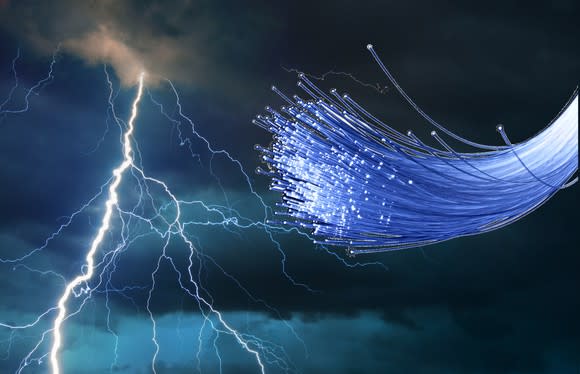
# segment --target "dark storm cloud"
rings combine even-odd
[[[134,84],[141,70],[146,69],[149,83],[156,83],[163,77],[182,82],[203,82],[206,75],[219,74],[220,58],[232,59],[241,61],[251,59],[251,53],[247,53],[247,46],[265,40],[267,36],[254,30],[277,26],[267,14],[267,7],[250,10],[236,2],[231,2],[228,6],[210,1],[175,0],[171,1],[82,1],[67,0],[56,2],[19,1],[10,3],[2,13],[2,20],[5,27],[20,38],[27,40],[42,52],[51,52],[59,44],[67,51],[80,57],[91,63],[106,63],[112,65],[125,85]]]
[[[1,13],[3,27],[45,53],[51,53],[58,42],[66,50],[92,63],[103,62],[113,65],[125,84],[133,83],[144,66],[153,84],[162,76],[199,88],[209,89],[239,106],[253,106],[240,117],[245,121],[266,104],[278,104],[276,99],[266,103],[270,83],[284,83],[283,87],[293,92],[293,74],[283,74],[280,64],[320,74],[333,68],[354,73],[372,83],[385,80],[364,48],[371,41],[407,90],[437,119],[472,139],[490,142],[498,141],[493,128],[498,121],[505,121],[509,131],[523,121],[511,111],[515,104],[529,110],[524,104],[531,98],[537,101],[547,100],[545,108],[558,107],[575,88],[568,78],[578,69],[573,48],[575,29],[571,16],[576,8],[573,2],[561,1],[548,8],[532,4],[524,9],[509,3],[491,7],[468,6],[446,3],[429,5],[418,2],[367,2],[265,3],[252,6],[234,1],[223,2],[175,0],[169,1],[80,1],[67,0],[55,2],[19,1],[10,3]],[[395,123],[417,121],[416,117],[405,116],[389,99],[375,97],[377,112]],[[339,89],[351,87],[347,79],[336,79]],[[492,95],[498,99],[483,106],[478,102]],[[541,118],[549,118],[556,110],[550,110]]]

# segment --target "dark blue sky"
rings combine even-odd
[[[101,2],[60,0],[49,5],[31,1],[0,1],[0,102],[4,101],[15,81],[10,67],[17,53],[18,88],[3,110],[22,108],[26,90],[47,74],[53,49],[61,42],[51,82],[30,97],[30,111],[0,116],[0,276],[0,324],[25,324],[56,303],[66,280],[78,274],[103,213],[103,198],[96,199],[62,234],[41,251],[20,263],[6,262],[41,246],[65,219],[96,195],[122,157],[119,127],[111,121],[107,105],[108,89],[102,63],[107,62],[116,88],[115,108],[118,116],[126,121],[136,88],[118,85],[124,68],[136,58],[155,74],[170,78],[180,92],[183,110],[215,148],[228,150],[244,166],[256,191],[272,206],[278,197],[267,189],[268,180],[252,172],[260,164],[252,145],[269,143],[269,135],[250,122],[267,105],[282,105],[269,88],[273,84],[293,94],[296,77],[281,67],[295,68],[317,75],[330,70],[350,72],[363,81],[383,86],[387,82],[364,47],[371,42],[407,92],[436,120],[471,140],[500,145],[494,125],[504,123],[513,141],[521,141],[540,131],[558,112],[577,88],[580,56],[576,47],[578,6],[573,0],[541,5],[521,2],[500,2],[486,5],[334,1],[277,3],[158,1]],[[346,259],[347,263],[381,261],[389,270],[376,266],[350,268],[296,233],[274,235],[286,255],[286,270],[291,277],[312,287],[314,293],[294,284],[282,274],[281,253],[262,229],[227,230],[220,226],[189,225],[187,231],[198,249],[208,256],[194,268],[213,304],[233,326],[283,348],[293,371],[305,373],[573,373],[580,371],[580,281],[576,207],[578,187],[561,192],[532,215],[499,231],[422,248]],[[79,314],[67,321],[62,360],[66,373],[149,373],[153,350],[151,322],[145,306],[163,241],[148,235],[133,242],[118,260],[109,288],[132,287],[121,293],[98,288]],[[135,136],[146,173],[167,182],[177,197],[231,206],[245,216],[260,220],[264,208],[250,192],[238,168],[221,155],[213,157],[184,122],[183,131],[191,140],[191,148],[179,145],[177,127],[161,115],[151,96],[164,104],[169,115],[176,115],[176,102],[168,84],[152,81],[141,103]],[[164,261],[157,275],[150,308],[156,317],[160,347],[157,373],[218,372],[218,360],[208,323],[198,343],[202,321],[197,304],[179,288],[175,272]],[[340,76],[329,76],[320,86],[347,90],[399,131],[411,128],[421,137],[431,130],[393,91],[382,95]],[[29,330],[15,332],[0,326],[0,372],[14,372],[52,320],[50,316]],[[218,339],[224,373],[258,373],[255,362],[228,336]],[[116,49],[123,58],[94,55],[72,43],[103,27],[128,49]],[[177,242],[167,249],[180,270],[187,268],[189,250]],[[121,187],[122,206],[129,209],[137,200],[138,185],[133,181]],[[218,220],[218,216],[190,206],[186,217],[192,221]],[[47,358],[24,369],[26,374],[48,372]],[[117,225],[108,236],[102,251],[113,249],[120,233]],[[168,203],[161,190],[152,190],[159,204]],[[253,299],[223,271],[236,279],[260,302]],[[136,225],[131,233],[135,237],[147,229]],[[114,365],[115,333],[118,337],[118,359]],[[268,373],[284,372],[270,363]],[[107,299],[112,314],[107,327]],[[45,343],[34,358],[48,350]]]

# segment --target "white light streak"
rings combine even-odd
[[[114,207],[118,204],[118,199],[117,188],[121,183],[123,178],[123,174],[129,167],[133,165],[133,151],[131,145],[131,136],[134,131],[134,123],[138,113],[138,104],[142,97],[143,87],[144,73],[142,72],[139,77],[138,89],[137,94],[132,106],[132,112],[128,123],[128,127],[123,138],[123,151],[124,157],[123,161],[113,172],[114,179],[109,188],[109,194],[108,199],[105,204],[106,209],[99,229],[86,256],[86,264],[87,272],[76,277],[68,284],[58,302],[58,313],[53,325],[53,343],[50,355],[50,362],[53,374],[60,374],[61,371],[58,358],[58,353],[62,343],[61,327],[67,313],[66,305],[75,287],[90,280],[93,276],[94,272],[94,256],[105,235],[109,229]]]

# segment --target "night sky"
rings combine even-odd
[[[136,1],[0,1],[0,104],[17,82],[18,86],[0,113],[0,324],[28,324],[56,303],[67,281],[78,274],[102,216],[105,196],[100,196],[46,247],[20,262],[11,261],[39,247],[76,211],[98,193],[122,158],[119,127],[110,119],[105,65],[114,85],[116,114],[126,121],[135,92],[135,71],[145,68],[149,76],[136,125],[135,140],[139,147],[141,164],[148,174],[165,181],[177,197],[231,207],[244,216],[260,222],[265,210],[250,190],[238,167],[220,154],[213,156],[184,120],[180,128],[163,116],[152,99],[163,104],[168,115],[177,116],[176,98],[164,77],[173,81],[184,111],[215,149],[224,149],[241,162],[258,194],[272,207],[280,196],[268,190],[268,179],[253,172],[260,164],[254,144],[268,145],[271,135],[250,122],[266,106],[284,104],[269,88],[273,84],[289,94],[297,93],[295,68],[318,77],[328,71],[345,72],[381,90],[361,85],[341,74],[328,74],[319,86],[347,91],[393,127],[427,138],[431,128],[391,88],[365,47],[370,42],[406,91],[431,117],[465,138],[487,144],[502,144],[494,126],[503,123],[513,143],[534,136],[554,118],[576,89],[580,70],[578,1],[562,0],[541,5],[530,2],[469,3],[402,1],[309,1],[275,2],[160,0]],[[263,229],[191,225],[186,230],[204,258],[193,266],[204,293],[232,326],[284,349],[289,373],[580,373],[580,259],[577,216],[578,186],[562,191],[533,214],[501,230],[421,248],[348,258],[343,249],[324,250],[296,232],[272,234],[280,250]],[[164,240],[145,235],[135,240],[119,258],[109,286],[97,288],[80,313],[66,321],[61,360],[64,373],[151,373],[153,327],[145,306]],[[168,261],[162,261],[149,306],[155,318],[160,349],[156,365],[157,373],[220,372],[212,333],[207,323],[198,341],[202,321],[197,303],[182,290]],[[0,373],[13,373],[53,321],[54,312],[29,329],[16,331],[0,326]],[[256,361],[229,336],[222,335],[217,342],[224,373],[258,373]],[[166,250],[181,271],[187,268],[189,249],[175,241]],[[24,108],[27,90],[46,76],[58,45],[52,80],[29,96],[29,109],[22,113],[4,113]],[[139,199],[133,182],[120,188],[121,207],[128,209]],[[195,206],[187,210],[187,219],[203,222],[220,218]],[[47,357],[26,367],[23,373],[47,373]],[[113,227],[102,248],[110,250],[118,243],[119,227]],[[267,362],[267,373],[283,373],[285,369]],[[50,334],[34,357],[49,351]],[[152,189],[160,204],[167,203],[160,189]],[[192,141],[181,147],[178,130]],[[11,64],[18,53],[16,83]],[[115,362],[115,334],[119,341]]]

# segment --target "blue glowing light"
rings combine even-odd
[[[303,74],[299,74],[298,86],[309,96],[308,100],[295,96],[291,99],[276,88],[271,87],[287,104],[278,111],[266,106],[266,115],[258,115],[253,122],[274,134],[270,147],[256,146],[268,169],[257,168],[258,173],[272,177],[271,189],[283,193],[275,223],[311,230],[316,241],[324,244],[348,247],[351,254],[386,251],[427,245],[463,236],[484,233],[513,223],[539,207],[561,189],[571,186],[579,179],[574,176],[578,168],[578,99],[577,92],[552,123],[537,135],[519,144],[511,144],[502,124],[495,127],[506,144],[501,146],[484,145],[467,140],[451,132],[424,113],[401,88],[370,45],[369,50],[392,84],[417,112],[446,136],[476,148],[477,152],[465,153],[456,151],[434,130],[431,135],[441,147],[430,147],[411,132],[400,133],[374,116],[348,95],[339,95],[335,89],[326,94]]]

